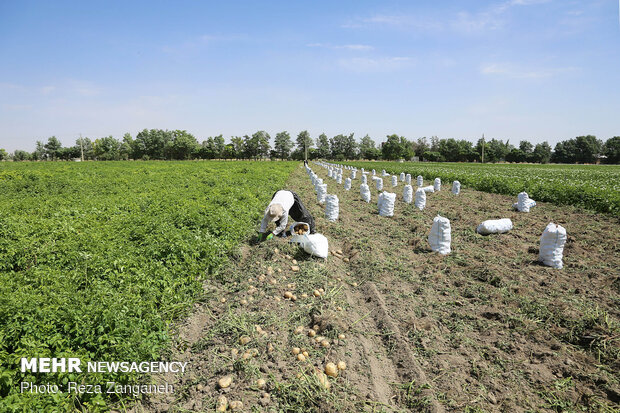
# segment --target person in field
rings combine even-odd
[[[286,190],[279,190],[274,194],[270,203],[265,211],[264,216],[261,223],[259,239],[269,239],[275,236],[288,236],[286,232],[289,214],[296,222],[303,222],[309,225],[311,234],[316,232],[314,219],[310,213],[303,204],[300,198],[295,192]],[[267,228],[270,222],[275,222],[276,228],[272,233],[266,234]]]

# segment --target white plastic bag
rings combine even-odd
[[[403,182],[405,181],[405,174],[403,171],[400,175],[400,181]]]
[[[317,233],[313,234],[295,235],[291,238],[291,241],[299,244],[301,248],[310,255],[315,256],[322,258],[327,258],[329,253],[329,246],[327,238],[324,235]]]
[[[339,211],[339,201],[337,195],[328,194],[325,198],[326,207],[325,208],[327,221],[334,222],[338,219]]]
[[[372,171],[372,175],[375,176],[376,175],[376,171],[374,168]]]
[[[344,186],[344,189],[348,191],[349,190],[351,189],[351,178],[346,178]]]
[[[441,188],[441,179],[437,177],[434,181],[434,191],[439,192]]]
[[[456,181],[452,182],[452,193],[455,195],[457,195],[461,193],[461,184],[459,181]]]
[[[505,233],[513,229],[513,225],[511,220],[507,218],[502,219],[494,220],[487,220],[481,223],[477,228],[477,232],[482,235],[497,234]]]
[[[379,195],[378,202],[378,207],[380,216],[390,217],[394,215],[394,206],[396,197],[396,193],[383,192]]]
[[[406,178],[405,181],[407,185],[411,185],[411,174],[406,174]]]
[[[423,188],[418,188],[416,191],[415,201],[415,205],[418,209],[422,210],[425,208],[426,200],[426,193]]]
[[[530,198],[526,192],[522,192],[518,194],[518,200],[516,204],[516,209],[520,212],[530,212],[530,208],[531,208],[536,205],[536,202]]]
[[[327,191],[327,184],[318,184],[316,188],[317,188],[317,200],[321,205],[325,202]]]
[[[550,222],[546,227],[541,237],[540,242],[539,256],[538,260],[543,262],[546,265],[558,269],[563,269],[563,250],[567,237],[565,228]]]
[[[387,170],[382,170],[382,176],[389,176],[389,174],[385,171]]]
[[[428,241],[433,251],[445,255],[449,254],[451,250],[450,246],[451,242],[451,228],[449,219],[442,217],[438,215],[438,216],[434,218],[432,227],[428,237]]]
[[[420,188],[425,191],[424,192],[430,193],[434,193],[435,192],[434,187],[435,186],[428,186]]]
[[[371,193],[368,185],[364,183],[360,185],[360,192],[362,200],[363,200],[368,203],[371,199]]]
[[[356,170],[351,170],[351,173],[350,178],[353,179],[351,180],[356,179]]]
[[[394,174],[391,178],[392,187],[396,187],[398,184],[398,177],[395,175]]]
[[[375,183],[376,181],[376,189],[380,191],[383,190],[383,179],[381,178],[376,178]]]
[[[337,180],[336,178],[338,184],[342,184],[342,175],[340,172],[337,176]]]
[[[403,194],[403,198],[404,202],[409,204],[412,202],[413,198],[413,190],[411,185],[405,185],[404,187]]]
[[[367,184],[367,176],[366,174],[362,174],[361,177],[361,183],[363,184]]]
[[[332,178],[333,176],[333,172],[331,168],[329,168],[328,171],[328,177]]]
[[[422,187],[423,185],[423,178],[420,174],[417,178],[417,185],[418,187]]]

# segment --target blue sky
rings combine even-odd
[[[273,136],[284,129],[293,135],[306,128],[315,137],[319,134],[355,133],[357,139],[367,134],[379,142],[392,132],[409,138],[428,137],[477,139],[484,133],[488,138],[555,142],[584,134],[594,134],[603,140],[620,134],[620,54],[619,5],[617,1],[523,0],[472,1],[262,1],[169,1],[128,2],[114,1],[0,1],[0,147],[10,151],[18,149],[34,150],[35,142],[55,135],[66,145],[72,145],[80,133],[91,138],[135,134],[145,128],[186,129],[200,140],[222,133],[226,138],[265,130]]]

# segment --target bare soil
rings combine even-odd
[[[372,203],[364,203],[359,196],[359,175],[349,192],[328,177],[323,167],[310,165],[328,186],[328,193],[339,195],[341,215],[336,223],[328,222],[302,166],[289,178],[288,187],[298,193],[316,219],[317,230],[328,237],[331,251],[342,251],[324,260],[311,257],[283,238],[260,243],[249,239],[218,278],[205,283],[205,296],[189,318],[175,327],[176,340],[168,359],[190,361],[190,371],[182,376],[160,376],[153,379],[172,383],[177,391],[170,397],[152,397],[133,407],[132,411],[214,411],[219,395],[244,404],[240,411],[352,411],[507,412],[620,411],[620,227],[617,218],[539,202],[528,214],[512,211],[513,198],[465,189],[457,197],[446,190],[428,195],[424,212],[402,201],[403,182],[392,190],[398,195],[394,218],[379,217],[376,205],[378,192],[372,188]],[[549,221],[564,225],[568,234],[562,271],[546,267],[537,262],[540,235]],[[452,226],[452,253],[444,257],[431,252],[426,238],[436,214],[449,218]],[[480,236],[474,231],[481,221],[497,218],[511,218],[515,229],[503,235]],[[329,378],[330,389],[322,387],[315,370],[323,370],[327,362],[345,361],[348,367],[335,378]],[[330,342],[325,348],[307,334],[311,328]],[[291,351],[295,346],[307,351],[309,358],[301,363]],[[231,374],[233,384],[224,390],[217,387],[218,379]],[[259,377],[267,381],[264,390],[257,387]],[[287,291],[296,295],[296,301],[284,298]],[[326,291],[318,298],[313,295],[314,289]],[[239,344],[243,336],[251,338],[247,344]],[[302,335],[295,332],[297,326],[303,327]]]

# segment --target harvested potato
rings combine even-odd
[[[225,412],[228,408],[228,402],[227,398],[224,395],[220,395],[217,400],[216,407],[216,412]]]
[[[261,378],[257,380],[256,385],[259,389],[264,389],[266,386],[266,380],[265,380]]]
[[[337,368],[340,370],[345,370],[347,366],[345,362],[343,361],[339,361],[337,365]]]
[[[297,360],[302,362],[306,360],[306,358],[304,354],[300,353],[301,354],[297,354]]]
[[[302,353],[301,354],[305,356],[303,357],[309,358],[309,353],[306,351],[302,349]]]
[[[304,328],[303,326],[299,326],[295,329],[295,333],[298,334],[304,333],[303,332]]]
[[[222,389],[228,388],[232,383],[232,376],[228,375],[223,377],[218,380],[218,387]]]
[[[298,272],[300,269],[300,267],[296,265],[292,265],[294,266],[291,266],[291,270],[294,272]]]
[[[284,293],[284,297],[288,299],[291,299],[293,296],[292,292],[288,291],[287,291]]]
[[[318,380],[320,385],[325,389],[329,389],[330,387],[329,379],[328,378],[323,372],[317,371],[316,374]]]
[[[346,338],[345,334],[341,333],[338,335],[338,339],[342,340]]]
[[[231,411],[239,411],[243,409],[243,403],[240,401],[231,401],[229,405]]]
[[[319,297],[321,296],[321,292],[320,291],[315,289],[313,292],[313,294],[315,297]]]
[[[316,335],[316,331],[312,329],[308,331],[308,336],[310,337],[314,337]]]
[[[239,338],[239,342],[241,345],[245,345],[249,343],[251,340],[251,338],[247,336],[243,336]]]
[[[324,340],[320,342],[321,346],[325,348],[329,347],[330,345],[329,341],[328,340]]]
[[[332,377],[337,377],[338,375],[338,371],[337,366],[333,363],[329,362],[331,363],[327,363],[325,367],[325,374]]]
[[[300,348],[296,347],[295,346],[292,350],[292,354],[296,355],[300,354],[301,350]]]

